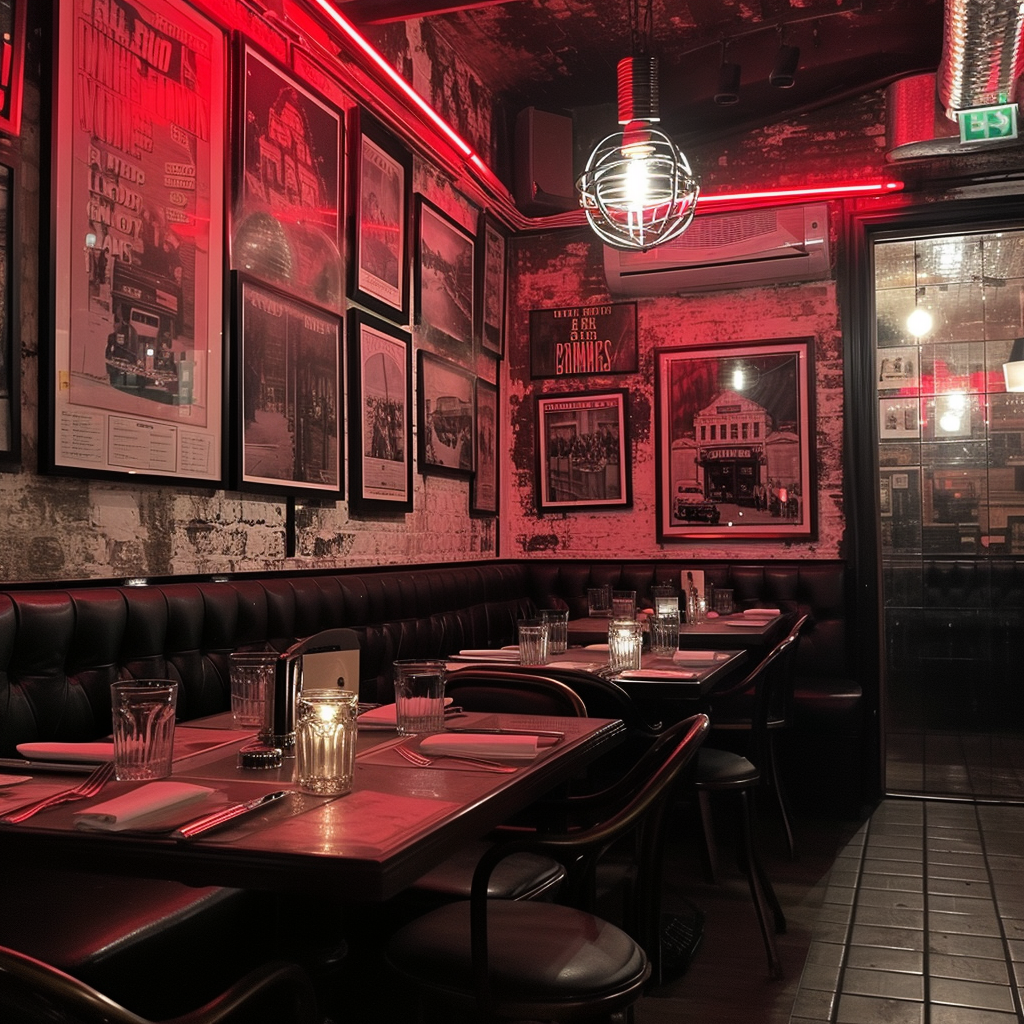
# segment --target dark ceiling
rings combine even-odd
[[[907,74],[937,69],[942,47],[943,0],[651,0],[652,52],[658,59],[663,127],[684,146],[690,140],[707,141],[760,127],[779,119],[875,89]],[[594,119],[593,108],[614,107],[616,92],[615,71],[618,60],[631,54],[631,0],[349,0],[338,7],[358,25],[375,26],[416,17],[425,18],[478,73],[512,117],[525,106],[574,113],[578,125]],[[776,88],[768,82],[780,44],[799,47],[798,68],[792,88]],[[724,46],[727,60],[742,67],[738,101],[731,105],[715,103]]]

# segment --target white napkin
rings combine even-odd
[[[538,735],[488,734],[437,734],[424,737],[418,744],[420,751],[427,756],[443,754],[461,756],[505,759],[534,759],[538,752]]]
[[[772,617],[781,614],[781,610],[777,608],[752,608],[744,610],[743,614],[749,616]]]
[[[631,669],[622,671],[617,674],[617,679],[654,680],[662,679],[669,680],[692,680],[698,678],[699,674],[694,672],[680,669],[643,669],[635,670]]]
[[[152,782],[105,802],[75,813],[76,824],[81,827],[104,829],[116,829],[145,816],[156,812],[190,804],[204,799],[216,792],[213,788],[178,782]]]
[[[27,742],[17,745],[17,752],[28,760],[53,761],[61,761],[71,763],[96,763],[114,760],[113,742],[84,742],[80,743],[60,742]]]
[[[460,656],[483,659],[512,660],[518,661],[519,657],[519,651],[518,647],[510,648],[495,649],[465,649],[458,652]]]
[[[358,727],[367,726],[372,728],[393,729],[397,728],[396,709],[396,704],[388,704],[365,711],[358,715],[357,721]],[[446,707],[452,704],[454,697],[444,697],[444,703]]]
[[[587,645],[584,649],[589,650],[604,651],[608,651],[609,647],[608,643],[599,643]]]
[[[716,660],[716,652],[711,650],[677,650],[673,655],[673,661],[686,664],[694,664],[709,663]]]

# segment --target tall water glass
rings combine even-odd
[[[273,690],[276,668],[280,655],[276,652],[236,652],[229,655],[229,678],[233,723],[237,726],[246,727],[250,726],[261,727],[264,723],[267,702]]]
[[[446,680],[446,662],[439,660],[410,659],[393,662],[396,705],[397,732],[402,735],[412,735],[439,732],[444,730],[444,692]]]
[[[326,689],[303,689],[296,698],[295,733],[296,780],[300,789],[314,794],[337,795],[348,793],[352,788],[357,732],[358,694],[336,687]]]
[[[178,686],[176,682],[165,679],[140,679],[114,683],[111,687],[115,777],[119,780],[155,780],[171,775],[176,705]]]
[[[678,604],[674,610],[656,612],[650,619],[651,653],[658,655],[667,655],[672,654],[679,648],[680,616]]]
[[[609,657],[609,666],[612,672],[640,669],[641,665],[642,641],[642,628],[640,623],[632,619],[621,620],[613,619],[609,624],[608,635]]]
[[[636,618],[636,590],[613,590],[611,600],[611,613],[613,619],[625,619]]]
[[[548,625],[548,654],[551,655],[563,653],[567,650],[569,610],[555,609],[543,609],[538,612],[538,616],[542,623]]]
[[[549,657],[549,624],[538,621],[528,620],[518,624],[518,637],[520,665],[544,665],[548,663]]]
[[[611,589],[609,585],[588,588],[587,592],[588,604],[588,616],[593,617],[609,617],[611,613]]]

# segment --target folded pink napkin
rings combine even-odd
[[[76,824],[81,827],[104,829],[116,829],[153,813],[198,802],[214,794],[217,790],[207,787],[184,783],[159,781],[146,784],[105,802],[75,813]]]
[[[60,742],[28,742],[16,745],[18,753],[30,760],[71,762],[76,763],[95,763],[114,760],[113,742],[84,742],[80,743]]]
[[[420,751],[427,756],[445,754],[453,756],[461,756],[505,759],[533,759],[537,755],[539,743],[537,735],[485,734],[438,734],[425,737],[418,744]]]
[[[699,673],[678,669],[641,669],[635,670],[631,669],[619,672],[616,677],[620,679],[651,680],[692,680],[698,678]]]
[[[743,614],[749,616],[772,617],[781,614],[781,610],[777,608],[752,608],[744,610]]]
[[[689,664],[709,663],[716,660],[716,652],[711,650],[679,650],[674,652],[672,657],[674,662]]]
[[[519,656],[519,651],[518,646],[498,649],[465,649],[458,652],[461,657],[469,657],[482,659],[505,660],[518,660]]]
[[[358,716],[357,723],[360,728],[364,726],[378,729],[397,728],[396,711],[396,704],[389,704],[365,711]],[[453,703],[453,698],[447,696],[444,701],[446,707]]]

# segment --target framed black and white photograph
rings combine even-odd
[[[109,43],[109,4],[54,4],[57,45],[51,180],[53,328],[42,381],[45,468],[65,474],[219,484],[224,476],[224,256],[227,42],[224,32],[182,0],[137,0],[131,7],[135,38],[159,41],[160,66],[131,57],[116,66],[95,59],[102,39]],[[153,106],[154,95],[176,98],[174,103]]]
[[[657,527],[659,541],[686,540],[706,537],[759,538],[780,537],[810,539],[816,531],[815,502],[812,338],[799,338],[657,351],[655,360]]]
[[[475,376],[457,365],[420,349],[418,357],[418,459],[420,472],[470,476],[474,469],[475,401]]]
[[[302,492],[342,496],[341,395],[342,324],[339,317],[262,283],[236,277],[236,334],[238,345],[238,470],[235,483],[239,489],[256,488],[287,494]]]
[[[478,378],[475,385],[476,403],[476,467],[471,486],[470,501],[470,513],[476,515],[496,515],[498,511],[498,459],[499,445],[498,386]]]
[[[388,322],[361,310],[353,309],[349,315],[348,345],[349,359],[349,503],[352,512],[378,514],[411,512],[413,508],[412,402],[412,340],[409,333]]]
[[[15,168],[0,163],[0,466],[18,464],[21,450],[20,389],[20,368],[19,347],[16,258],[17,250],[14,217],[13,190]]]
[[[20,135],[24,72],[25,30],[26,5],[30,0],[0,0],[0,132],[13,136]]]
[[[411,193],[412,156],[370,113],[357,107],[351,113],[350,132],[354,140],[350,172],[351,188],[352,245],[350,295],[356,301],[384,317],[406,325],[409,314],[409,212]]]
[[[632,506],[632,485],[629,454],[628,393],[625,389],[599,392],[579,392],[536,396],[537,503],[539,512],[548,512],[627,508]]]
[[[341,194],[342,113],[249,43],[241,43],[238,109],[245,114],[239,121],[237,189],[232,229],[231,268],[261,279],[303,299],[328,308],[339,308],[345,295],[341,251]]]
[[[879,440],[903,440],[920,438],[921,434],[920,400],[916,398],[894,397],[879,399]]]
[[[441,345],[463,365],[468,365],[473,353],[475,285],[474,238],[455,221],[423,196],[416,195],[417,253],[415,268],[415,309],[416,323],[431,341]]]
[[[504,354],[504,332],[506,301],[506,265],[507,239],[492,217],[485,212],[481,214],[477,241],[479,290],[478,309],[480,346],[482,351],[500,359]]]
[[[888,348],[878,348],[876,355],[876,381],[878,390],[900,389],[904,393],[917,392],[920,382],[920,368],[918,364],[919,353],[916,346],[901,346]]]

